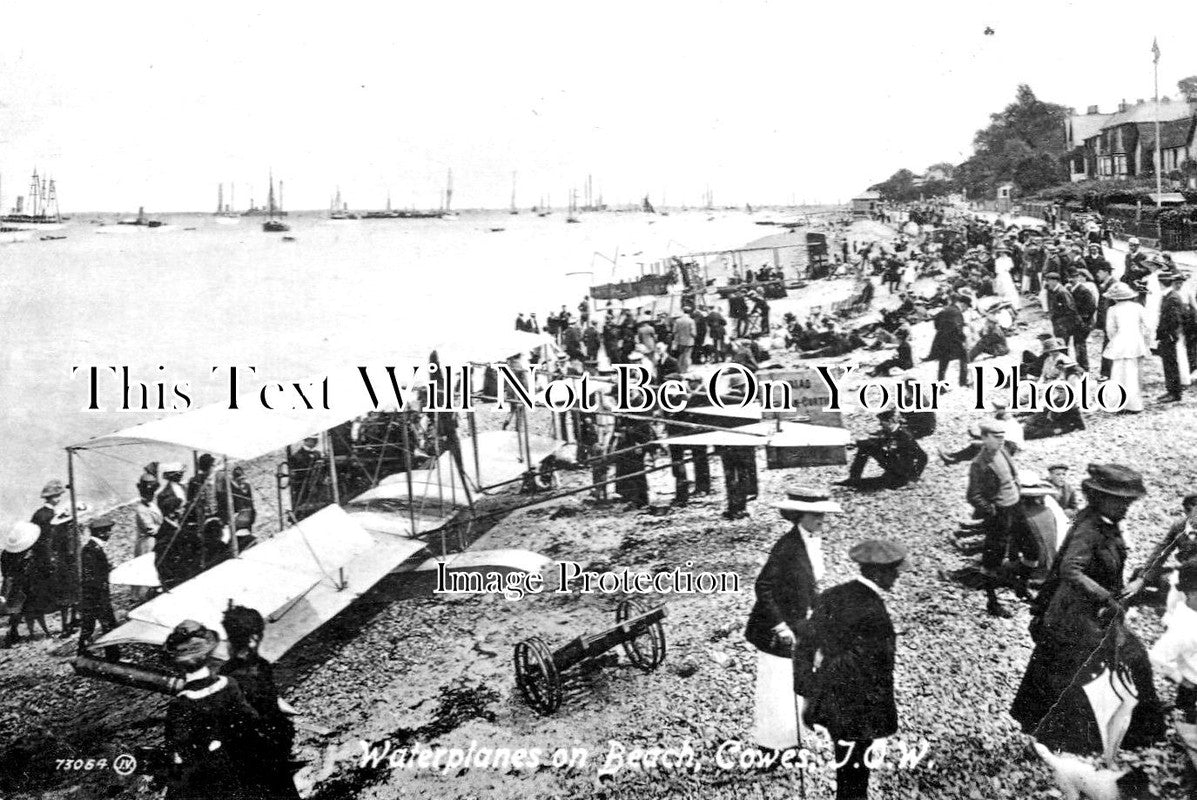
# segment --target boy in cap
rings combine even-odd
[[[78,652],[85,655],[97,621],[103,635],[116,627],[116,620],[111,601],[109,581],[110,564],[105,550],[114,523],[108,520],[95,520],[89,524],[89,539],[82,549],[80,560],[81,571],[80,626]],[[117,647],[108,647],[105,655],[108,660],[115,660],[119,655]]]
[[[755,583],[756,601],[750,615],[745,636],[758,651],[753,740],[763,749],[777,751],[798,747],[800,738],[794,708],[795,645],[807,636],[807,622],[824,571],[821,536],[826,515],[843,511],[826,491],[802,487],[787,490],[787,498],[774,506],[792,526],[775,544]]]
[[[824,726],[835,743],[835,760],[837,764],[836,795],[840,800],[868,798],[869,771],[865,756],[873,741],[897,733],[898,723],[894,689],[896,635],[883,598],[894,585],[909,553],[904,545],[890,540],[868,540],[851,547],[849,557],[860,565],[859,577],[826,590],[818,599],[807,627],[809,632],[802,645],[807,654],[798,663],[819,664],[816,670],[795,669],[795,691],[807,698],[805,720],[808,724]]]
[[[1068,465],[1057,463],[1048,467],[1048,480],[1056,489],[1057,502],[1065,512],[1075,512],[1078,508],[1077,494],[1074,488],[1069,484],[1066,474],[1069,469]]]
[[[980,569],[986,577],[987,614],[1007,619],[1012,615],[999,603],[996,592],[999,581],[999,570],[1003,565],[1011,548],[1021,555],[1020,573],[1023,578],[1038,562],[1040,554],[1038,545],[1030,531],[1021,506],[1017,469],[1005,446],[1005,427],[999,420],[985,420],[981,426],[981,452],[971,461],[967,498],[978,516],[985,521],[985,542]],[[1025,585],[1021,580],[1015,592],[1025,595]]]

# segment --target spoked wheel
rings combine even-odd
[[[658,620],[643,626],[643,629],[623,641],[621,645],[630,662],[636,667],[646,672],[655,670],[664,660],[666,652],[666,642],[662,623]],[[639,603],[631,599],[624,599],[616,609],[616,622],[621,623],[647,613],[646,609]]]
[[[561,704],[563,697],[563,690],[561,678],[553,659],[552,653],[539,637],[532,637],[518,643],[515,648],[514,657],[517,685],[525,699],[532,708],[542,715],[552,714]]]

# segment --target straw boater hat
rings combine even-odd
[[[1138,294],[1123,282],[1119,282],[1104,293],[1105,297],[1115,302],[1133,300],[1137,299]]]
[[[202,659],[211,653],[219,643],[219,635],[195,620],[185,620],[176,626],[167,639],[164,645],[164,650],[169,657],[176,659]]]
[[[1107,494],[1122,497],[1140,498],[1147,494],[1141,475],[1134,469],[1118,464],[1089,464],[1088,469],[1089,477],[1082,481],[1082,488]]]
[[[170,474],[182,474],[186,470],[181,462],[168,462],[161,465],[160,471],[163,476]]]
[[[1020,494],[1025,497],[1041,497],[1057,493],[1056,487],[1044,479],[1040,478],[1037,474],[1029,470],[1019,470]]]
[[[56,479],[52,479],[45,484],[40,496],[46,498],[57,496],[65,493],[67,488],[63,481]]]
[[[808,487],[793,487],[786,490],[787,498],[773,505],[777,510],[816,513],[842,513],[841,505],[831,500],[829,491]]]
[[[41,530],[39,526],[31,522],[16,522],[0,542],[0,546],[5,552],[14,553],[21,553],[32,547],[39,537]]]

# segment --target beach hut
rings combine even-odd
[[[880,208],[881,198],[879,192],[872,190],[867,190],[852,198],[852,212],[854,217],[870,217]]]

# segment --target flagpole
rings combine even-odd
[[[1162,206],[1162,166],[1160,131],[1160,121],[1159,117],[1160,111],[1158,85],[1158,65],[1160,52],[1158,46],[1158,40],[1153,39],[1154,95],[1155,117],[1155,154],[1157,187],[1156,200],[1157,208]]]

